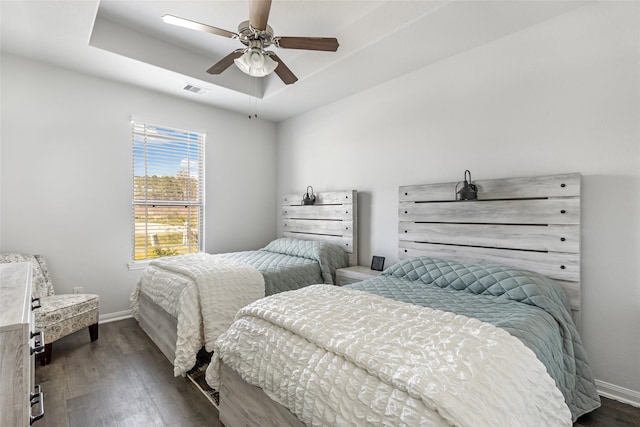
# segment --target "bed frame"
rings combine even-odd
[[[504,264],[536,272],[551,278],[561,284],[570,299],[574,322],[579,326],[580,299],[580,192],[581,176],[577,173],[527,178],[516,178],[475,181],[478,191],[478,199],[473,201],[456,201],[455,194],[456,183],[403,186],[399,188],[399,259],[423,255],[459,260],[464,262]]]
[[[537,272],[558,280],[570,297],[574,320],[579,320],[580,295],[580,173],[559,175],[474,181],[478,189],[478,201],[456,201],[456,182],[438,184],[399,186],[399,255],[401,259],[422,255],[478,263],[485,262],[509,265]],[[287,408],[272,400],[259,388],[245,382],[230,367],[222,366],[219,418],[226,427],[245,426],[305,426]]]
[[[316,193],[316,201],[314,205],[301,205],[302,195],[289,194],[282,197],[283,236],[309,240],[318,240],[330,242],[339,245],[348,253],[350,265],[357,265],[357,190],[352,190]],[[175,349],[177,338],[177,320],[144,294],[140,294],[139,303],[139,325],[172,364],[175,359]]]
[[[357,222],[357,192],[353,190],[338,192],[325,192],[317,193],[314,205],[301,205],[301,195],[293,194],[284,195],[282,204],[283,236],[308,240],[317,240],[329,242],[342,247],[349,254],[349,266],[358,265]]]

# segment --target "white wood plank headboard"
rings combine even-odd
[[[340,246],[349,254],[349,265],[357,265],[358,257],[357,248],[357,190],[347,190],[345,191],[323,192],[315,193],[316,197],[315,205],[301,205],[302,194],[288,194],[283,197],[282,207],[283,229],[283,236],[302,239],[326,241]]]
[[[456,201],[455,192],[457,182],[425,185],[399,186],[399,259],[422,255],[460,260],[466,262],[503,264],[534,271],[556,280],[563,286],[571,301],[574,320],[579,321],[580,299],[580,191],[581,177],[579,173],[558,175],[474,181],[478,189],[478,199],[471,201]]]

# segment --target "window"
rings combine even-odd
[[[203,222],[204,146],[205,134],[202,133],[136,121],[132,121],[133,165],[132,199],[133,207],[133,261],[143,261],[160,257],[200,252],[203,248]]]

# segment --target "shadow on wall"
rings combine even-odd
[[[358,265],[368,265],[369,260],[366,259],[371,247],[371,239],[372,231],[371,227],[372,221],[371,215],[372,197],[371,192],[362,192],[358,191],[357,196],[358,210],[357,215],[358,227],[357,231],[358,235]]]
[[[583,175],[582,180],[582,329],[581,333],[596,378],[636,391],[640,390],[640,373],[637,369],[636,355],[640,352],[637,328],[640,318],[638,303],[640,299],[640,265],[638,261],[640,257],[640,175]],[[613,365],[620,368],[612,369]]]
[[[640,279],[640,266],[637,261],[640,257],[640,177],[627,175],[582,175],[582,265],[585,269],[582,280],[592,285],[599,280],[611,281],[611,274],[626,283]],[[622,282],[608,286],[622,286]]]
[[[637,271],[627,271],[626,277],[640,277],[640,267],[636,262],[640,257],[640,177],[636,176],[588,175],[582,175],[582,251],[583,255],[582,260],[583,266],[598,259],[601,268],[607,263],[618,271],[622,271],[631,266]]]

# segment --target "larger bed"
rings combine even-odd
[[[132,310],[141,327],[173,364],[175,375],[183,375],[196,364],[196,356],[201,348],[211,351],[215,340],[231,323],[237,311],[245,305],[262,297],[319,283],[333,284],[336,269],[348,266],[357,258],[357,192],[353,191],[318,192],[315,204],[301,206],[301,196],[287,195],[282,198],[283,236],[258,250],[211,255],[203,253],[153,260],[142,274],[131,297]]]
[[[399,187],[399,262],[375,278],[341,288],[320,285],[263,299],[242,309],[233,325],[216,343],[214,358],[206,379],[221,388],[220,419],[229,427],[244,425],[571,425],[577,417],[598,407],[599,399],[576,326],[580,307],[580,263],[579,258],[580,174],[568,174],[542,177],[476,181],[480,193],[476,202],[455,202],[455,183]]]

